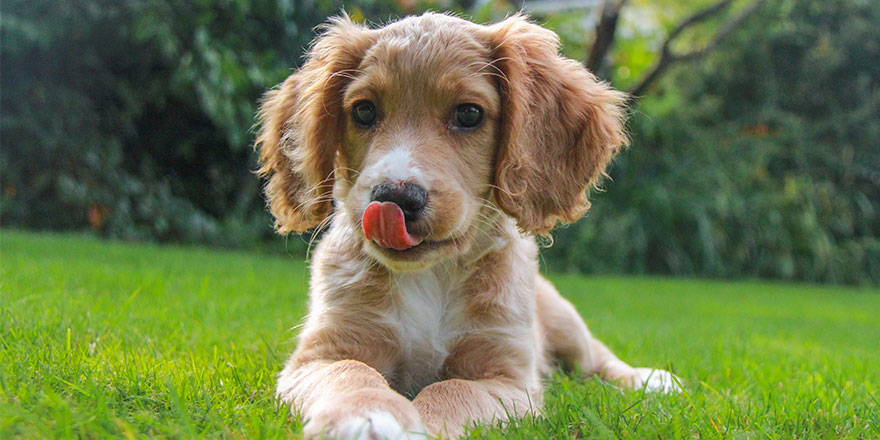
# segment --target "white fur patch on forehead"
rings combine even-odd
[[[384,181],[397,182],[412,182],[424,186],[425,184],[421,171],[416,165],[413,159],[411,151],[407,148],[403,147],[395,147],[380,157],[378,161],[365,168],[361,175],[368,179],[365,183],[372,186]]]

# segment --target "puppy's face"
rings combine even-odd
[[[473,35],[470,23],[442,16],[445,20],[438,23],[423,24],[414,30],[411,23],[403,22],[387,27],[367,51],[344,92],[342,109],[345,114],[345,135],[341,147],[336,196],[343,201],[344,213],[358,228],[369,252],[392,269],[418,268],[467,249],[478,225],[483,207],[487,204],[493,177],[493,166],[498,140],[501,97],[491,65],[490,49]]]
[[[576,62],[559,57],[556,35],[517,16],[489,27],[441,14],[426,14],[397,22],[380,29],[369,29],[338,18],[316,42],[305,65],[276,90],[267,93],[261,109],[261,130],[257,141],[263,174],[271,177],[265,189],[280,232],[303,231],[321,223],[331,211],[330,199],[335,199],[342,215],[358,232],[367,252],[393,270],[415,270],[469,250],[496,211],[508,214],[526,232],[545,233],[558,221],[574,221],[587,209],[586,189],[595,182],[624,140],[622,125],[622,95],[607,88]]]

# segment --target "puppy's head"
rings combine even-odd
[[[575,61],[559,56],[557,36],[517,15],[493,26],[482,26],[440,13],[408,18],[379,29],[368,29],[343,18],[334,19],[317,39],[304,66],[263,98],[259,139],[261,174],[269,177],[266,193],[279,233],[302,232],[319,224],[329,215],[335,198],[340,211],[358,230],[368,252],[393,270],[417,269],[468,250],[500,209],[528,233],[546,233],[559,221],[572,222],[588,210],[587,189],[597,183],[609,161],[625,141],[623,129],[623,95],[607,87]]]

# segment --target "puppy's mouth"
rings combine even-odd
[[[368,205],[363,214],[362,223],[364,235],[367,240],[371,240],[381,247],[398,251],[405,251],[420,245],[423,241],[422,237],[407,230],[404,213],[398,205],[392,202],[373,202]]]
[[[362,224],[364,237],[388,256],[400,259],[417,259],[425,253],[452,243],[452,239],[434,241],[425,239],[425,234],[416,227],[408,228],[403,210],[396,204],[392,202],[372,202],[367,207],[362,216]]]

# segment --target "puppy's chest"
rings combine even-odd
[[[400,347],[400,363],[390,377],[392,387],[406,394],[415,393],[425,386],[439,380],[442,367],[452,346],[460,335],[466,331],[465,305],[459,293],[460,286],[456,279],[424,273],[416,275],[401,275],[396,281],[392,290],[393,306],[385,318],[397,330]]]

